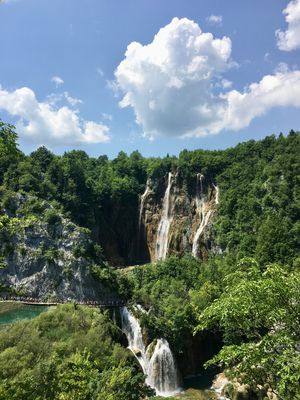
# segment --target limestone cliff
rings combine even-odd
[[[194,187],[189,189],[186,183],[177,171],[172,177],[169,200],[170,225],[168,230],[167,243],[167,255],[174,255],[181,256],[187,253],[193,253],[197,257],[201,259],[207,259],[209,251],[212,250],[212,225],[217,206],[219,194],[218,189],[214,184],[203,176],[199,174],[195,176]],[[150,261],[156,261],[157,257],[157,253],[156,249],[158,237],[158,228],[162,217],[163,211],[164,196],[168,185],[167,177],[156,181],[148,180],[146,189],[141,199],[140,219],[140,228],[141,242],[145,241],[150,257]]]
[[[22,295],[43,299],[62,300],[66,299],[87,300],[93,300],[110,297],[111,293],[92,277],[90,268],[93,263],[92,257],[88,253],[92,251],[92,244],[89,238],[89,233],[85,228],[80,228],[65,218],[50,205],[46,202],[36,202],[34,207],[39,209],[37,213],[29,215],[30,203],[36,199],[17,194],[11,200],[11,209],[2,210],[0,226],[0,250],[1,254],[0,285],[4,291],[9,288]]]

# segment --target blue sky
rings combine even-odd
[[[272,133],[287,132],[291,129],[300,129],[300,1],[266,0],[150,0],[7,0],[0,3],[0,38],[1,48],[0,71],[0,118],[17,126],[22,150],[27,153],[44,144],[58,154],[73,148],[80,148],[95,156],[106,154],[113,158],[121,150],[128,152],[138,149],[144,156],[177,154],[183,149],[221,149],[249,139],[258,139]]]

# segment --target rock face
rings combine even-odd
[[[132,265],[137,263],[139,258],[138,251],[139,244],[138,225],[138,209],[139,211],[138,199],[132,200],[132,199],[125,204],[121,204],[116,200],[106,211],[104,216],[95,222],[95,228],[93,234],[94,239],[101,244],[106,258],[111,265],[117,266]],[[149,259],[146,255],[146,261]],[[144,255],[146,251],[144,248]]]
[[[7,212],[0,230],[0,246],[2,265],[0,271],[0,283],[2,287],[9,287],[23,295],[46,300],[60,300],[73,299],[78,301],[106,299],[111,297],[110,292],[94,279],[90,272],[91,260],[85,254],[90,245],[89,233],[86,229],[80,228],[60,215],[52,216],[52,220],[47,222],[44,217],[44,212],[52,211],[50,205],[44,202],[40,217],[23,218],[18,212],[18,205],[14,217]],[[20,209],[29,199],[18,195]]]
[[[207,259],[209,251],[212,250],[212,223],[219,197],[218,188],[203,176],[199,179],[200,174],[195,177],[194,190],[189,190],[178,173],[171,175],[171,183],[170,180],[170,175],[159,181],[154,182],[149,180],[146,188],[141,200],[141,207],[139,213],[141,243],[145,243],[149,256],[149,261],[153,262],[157,260],[158,232],[162,219],[167,217],[165,216],[166,193],[168,193],[168,215],[169,221],[168,234],[166,238],[167,243],[159,245],[166,245],[167,249],[167,255],[174,255],[181,256],[187,253],[195,253],[194,256],[203,259]]]
[[[113,200],[105,209],[101,216],[95,216],[95,224],[92,231],[94,240],[100,244],[109,263],[114,266],[125,266],[153,262],[171,255],[181,256],[192,252],[196,258],[207,260],[208,252],[218,250],[214,248],[212,224],[219,199],[219,190],[215,184],[199,172],[187,182],[178,171],[170,171],[163,176],[154,179],[148,178],[144,191],[139,197],[132,197],[126,201]]]

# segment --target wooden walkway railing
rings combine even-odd
[[[112,300],[106,300],[96,301],[90,300],[80,301],[69,299],[63,301],[57,300],[59,301],[48,301],[36,298],[31,297],[9,296],[0,296],[0,302],[11,302],[20,303],[28,305],[47,306],[54,306],[62,304],[66,304],[75,303],[79,305],[83,305],[97,307],[118,307],[125,306],[126,302],[122,300],[118,299]]]

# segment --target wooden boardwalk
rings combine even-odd
[[[121,307],[126,305],[126,302],[119,299],[115,300],[91,301],[88,300],[84,301],[78,301],[70,299],[63,301],[46,301],[39,299],[35,298],[25,297],[3,296],[5,297],[0,297],[0,302],[4,302],[19,303],[26,305],[43,306],[55,306],[65,304],[70,304],[74,303],[78,305],[83,305],[93,307],[101,307],[105,308],[110,307]]]

